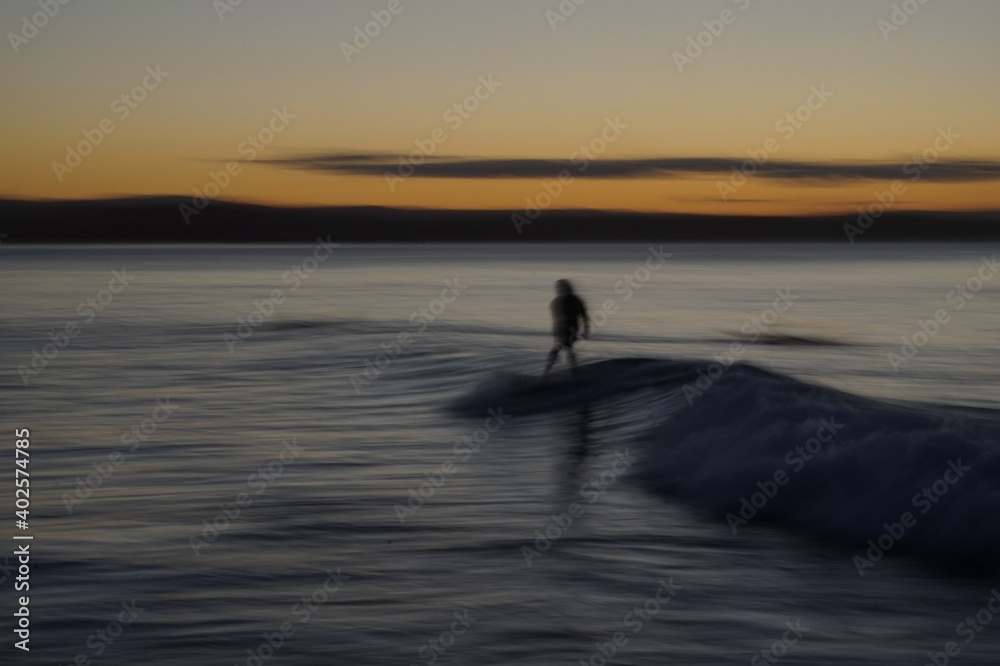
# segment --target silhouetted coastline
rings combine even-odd
[[[735,217],[580,210],[550,210],[529,221],[523,211],[441,210],[370,207],[278,207],[215,201],[185,222],[180,207],[192,203],[188,197],[151,197],[84,201],[0,201],[0,233],[4,243],[278,243],[313,242],[319,235],[341,242],[447,243],[452,242],[528,243],[571,242],[820,242],[861,244],[879,242],[959,242],[1000,240],[1000,212],[890,212],[861,228],[858,215],[771,217],[739,216]]]

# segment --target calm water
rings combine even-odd
[[[5,313],[0,329],[5,446],[12,466],[15,427],[31,430],[31,656],[1,648],[15,663],[184,664],[602,664],[602,649],[617,664],[744,664],[749,663],[919,665],[952,640],[961,651],[951,662],[970,666],[1000,662],[1000,620],[987,608],[1000,576],[991,563],[1000,545],[1000,456],[997,378],[1000,278],[988,262],[998,248],[983,246],[655,246],[344,246],[329,257],[314,247],[4,247],[0,251]],[[579,381],[535,382],[550,344],[548,310],[553,280],[569,276],[596,316],[596,334],[579,351],[587,365]],[[906,511],[916,520],[861,577],[857,559]],[[756,515],[731,529],[732,516],[780,471],[786,475]],[[784,454],[824,436],[806,464],[788,464]],[[70,324],[80,327],[65,349],[44,348]],[[4,570],[5,612],[13,607],[11,570]],[[101,293],[123,268],[125,286]],[[910,499],[928,486],[935,502]],[[948,462],[971,468],[957,479]]]

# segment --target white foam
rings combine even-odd
[[[746,527],[736,522],[737,529],[751,529],[755,521],[780,521],[801,530],[863,546],[884,532],[883,524],[897,522],[905,511],[912,514],[917,524],[899,540],[898,546],[961,559],[984,559],[996,554],[1000,542],[1000,443],[998,439],[1000,420],[995,413],[964,414],[944,408],[891,405],[811,385],[746,366],[735,366],[689,404],[687,400],[643,439],[646,461],[641,475],[655,489],[707,508],[720,517],[739,515],[743,499],[767,500],[761,508],[744,509],[744,516],[757,512]],[[941,498],[914,500],[914,496],[944,477],[953,462],[972,468],[960,478],[953,470],[948,475],[956,484],[939,483],[936,489],[948,488]],[[786,473],[789,481],[768,499],[777,472]],[[811,441],[816,453],[809,461],[795,451]]]

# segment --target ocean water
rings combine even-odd
[[[999,277],[990,246],[864,245],[568,245],[268,247],[0,247],[2,419],[12,476],[16,429],[30,429],[30,527],[8,532],[30,537],[30,654],[14,649],[10,630],[0,661],[33,664],[743,664],[994,665],[1000,662],[1000,522]],[[556,278],[571,278],[596,319],[592,339],[579,346],[581,372],[538,380],[551,342],[548,304]],[[15,557],[1,561],[7,626],[13,628]],[[14,487],[8,483],[4,502],[13,513]]]

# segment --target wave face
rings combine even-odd
[[[962,410],[941,405],[891,404],[814,385],[739,363],[721,372],[718,365],[672,360],[630,359],[585,365],[576,381],[563,376],[547,382],[516,375],[497,376],[455,404],[459,412],[504,404],[516,412],[563,409],[641,389],[660,388],[672,396],[653,425],[637,436],[635,444],[645,453],[637,476],[653,490],[707,510],[729,524],[736,536],[764,523],[780,523],[802,533],[840,541],[864,558],[874,542],[873,559],[890,550],[914,552],[935,558],[987,564],[995,560],[1000,541],[1000,413],[989,410]],[[627,409],[641,409],[635,401],[624,403]]]

